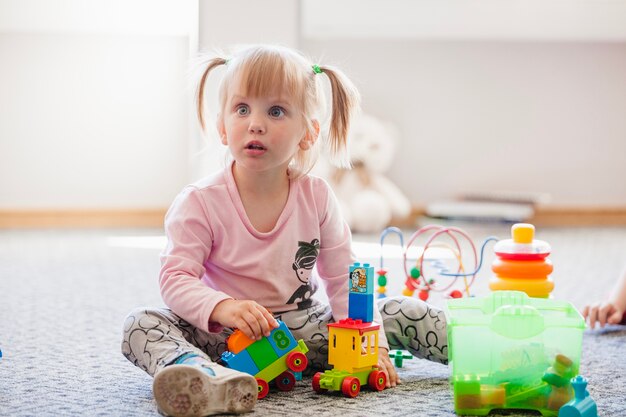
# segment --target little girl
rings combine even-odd
[[[313,64],[297,52],[282,47],[256,46],[243,49],[230,56],[209,59],[198,89],[197,112],[204,129],[203,95],[206,79],[217,66],[225,70],[220,86],[217,127],[222,143],[228,147],[233,160],[220,172],[183,189],[166,214],[165,227],[168,243],[161,256],[160,291],[168,309],[140,308],[130,313],[125,322],[122,352],[130,361],[154,377],[153,390],[159,409],[170,416],[199,416],[225,412],[244,412],[253,409],[258,395],[255,377],[220,366],[216,362],[226,347],[225,340],[235,327],[254,340],[268,335],[281,319],[290,329],[296,339],[303,339],[309,348],[308,359],[313,368],[327,368],[328,323],[348,317],[348,267],[355,261],[351,249],[351,233],[340,213],[338,204],[326,181],[307,174],[314,164],[320,135],[324,99],[321,86],[322,79],[328,79],[333,99],[326,145],[339,166],[347,161],[347,135],[352,114],[358,109],[359,95],[352,83],[337,68]],[[380,326],[380,369],[386,373],[388,387],[396,385],[399,381],[387,349],[407,349],[418,357],[447,363],[447,339],[444,315],[416,298],[383,298],[373,318]],[[312,298],[320,282],[325,286],[329,306]]]

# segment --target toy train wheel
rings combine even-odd
[[[276,386],[279,390],[284,391],[288,391],[292,390],[296,382],[295,377],[290,371],[285,371],[278,376],[275,380]]]
[[[301,372],[305,370],[308,364],[308,360],[306,356],[301,352],[291,352],[287,357],[286,362],[289,369],[295,372]]]
[[[322,372],[318,372],[314,374],[312,381],[312,387],[315,392],[319,393],[326,392],[327,390],[320,387],[320,381],[322,376]]]
[[[385,389],[386,383],[386,376],[384,372],[379,370],[375,370],[370,373],[368,377],[368,385],[373,389],[377,391],[381,391]]]
[[[354,398],[359,394],[360,388],[360,383],[358,377],[346,377],[342,382],[342,392],[345,396]]]
[[[261,399],[265,397],[269,392],[269,386],[268,382],[262,379],[258,378],[255,380],[257,381],[258,391],[258,399]]]

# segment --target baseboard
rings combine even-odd
[[[0,210],[0,229],[57,228],[104,228],[127,227],[162,227],[165,214],[167,209],[146,209],[60,210]],[[545,207],[535,209],[535,215],[528,221],[538,226],[626,226],[626,207],[620,208],[587,208],[565,207]],[[403,219],[393,219],[392,224],[399,227],[411,227],[417,224],[418,219],[425,215],[425,209],[421,207],[414,207],[409,218]]]
[[[626,207],[535,207],[534,214],[528,221],[536,226],[568,226],[572,227],[593,226],[626,226]],[[416,225],[419,218],[425,215],[425,207],[414,207],[411,214],[410,218],[398,222],[399,227]]]
[[[545,208],[535,208],[535,214],[529,222],[539,226],[626,226],[626,207],[613,207],[609,208],[595,207],[582,208],[570,207],[545,207]]]
[[[40,228],[106,228],[129,227],[162,227],[165,214],[167,209],[106,209],[94,210],[90,209],[80,210],[0,210],[0,229],[6,229],[15,228],[19,229]]]

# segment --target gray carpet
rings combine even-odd
[[[140,305],[162,305],[157,287],[158,255],[161,240],[159,230],[69,231],[0,231],[0,347],[4,356],[0,361],[0,416],[158,416],[151,392],[151,378],[125,360],[120,353],[120,334],[123,318],[132,307]],[[310,388],[310,379],[306,379],[290,393],[273,392],[249,415],[268,416],[286,415],[343,416],[381,415],[398,416],[454,416],[453,404],[448,385],[448,368],[444,366],[412,359],[399,371],[404,383],[399,387],[379,393],[363,391],[356,400],[337,395],[316,395]],[[538,234],[553,245],[554,278],[557,283],[555,298],[571,300],[578,307],[587,300],[602,299],[621,268],[626,252],[626,228],[583,228],[579,229],[547,229]],[[599,332],[585,331],[581,371],[590,381],[589,391],[597,403],[600,416],[626,416],[626,343],[626,328],[617,327]],[[466,230],[478,241],[491,234],[507,237],[507,228],[503,226],[469,226]],[[484,292],[489,273],[487,268],[475,287],[477,293]],[[377,236],[356,236],[356,241],[377,242]],[[498,415],[535,415],[509,411]]]

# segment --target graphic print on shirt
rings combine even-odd
[[[311,303],[311,296],[316,290],[310,281],[311,275],[319,253],[320,243],[318,239],[313,239],[310,243],[302,241],[298,241],[298,249],[295,255],[295,260],[292,267],[295,272],[298,279],[302,284],[292,295],[287,302],[287,304],[297,303],[298,309],[307,308]]]

